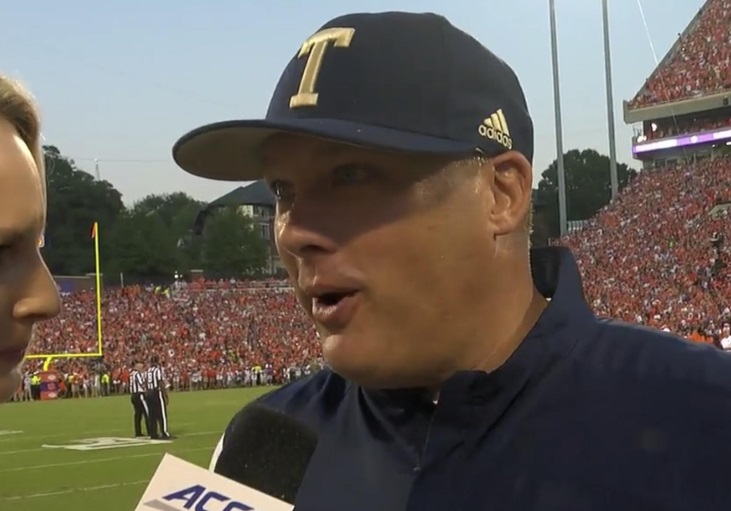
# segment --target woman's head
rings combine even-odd
[[[40,241],[43,236],[46,218],[46,195],[44,161],[40,140],[40,124],[38,112],[31,96],[16,82],[0,75],[0,402],[7,400],[17,388],[21,363],[26,350],[30,344],[35,323],[54,317],[59,313],[60,303],[56,286],[40,254]]]

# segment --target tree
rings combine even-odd
[[[204,270],[207,275],[218,278],[224,278],[250,276],[257,276],[267,267],[269,251],[269,244],[262,236],[259,230],[250,217],[241,214],[236,207],[224,207],[211,214],[207,220],[203,235],[202,261]]]
[[[138,206],[134,206],[121,215],[112,233],[114,241],[114,255],[109,269],[112,274],[123,273],[133,280],[141,279],[154,281],[162,279],[171,280],[178,267],[175,236],[165,224],[163,216],[158,211],[150,211]]]
[[[191,269],[201,267],[201,244],[198,239],[193,239],[191,231],[193,225],[198,214],[205,204],[196,200],[181,191],[168,194],[156,195],[148,195],[136,203],[134,207],[141,215],[156,214],[169,232],[170,237],[174,244],[171,249],[175,255],[175,271],[186,273]]]
[[[44,257],[52,272],[58,275],[77,275],[94,271],[94,256],[91,232],[93,222],[99,222],[102,259],[106,264],[110,259],[109,248],[113,246],[113,241],[104,234],[113,227],[118,217],[124,210],[121,194],[108,181],[99,181],[89,174],[78,168],[73,160],[62,156],[57,147],[45,145],[44,150],[47,176],[48,198],[48,208],[47,223],[45,232],[47,244],[44,250]]]
[[[48,214],[44,255],[52,272],[57,275],[78,275],[94,272],[94,247],[90,232],[95,221],[99,223],[102,272],[107,282],[115,282],[119,273],[125,274],[125,282],[171,280],[176,272],[184,274],[195,268],[203,268],[211,275],[219,277],[257,276],[267,268],[270,248],[267,240],[263,239],[258,225],[250,218],[240,214],[237,208],[221,208],[207,220],[202,236],[195,235],[193,227],[205,205],[182,192],[159,195],[148,195],[128,208],[124,207],[121,194],[109,182],[97,180],[91,175],[78,168],[73,160],[64,156],[55,146],[45,146],[48,189]]]
[[[579,150],[575,149],[564,154],[564,162],[566,186],[567,220],[585,220],[590,218],[609,202],[611,198],[610,158],[592,149]],[[542,213],[546,223],[546,228],[552,237],[559,236],[558,181],[558,170],[557,159],[542,173],[542,178],[538,185],[536,200],[545,209]],[[635,170],[622,163],[617,163],[617,169],[620,191],[638,174]]]

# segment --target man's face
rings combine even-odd
[[[485,325],[484,300],[492,275],[490,264],[496,250],[491,209],[496,205],[486,173],[468,164],[455,164],[433,157],[418,157],[378,152],[304,137],[278,136],[264,145],[265,177],[278,198],[275,229],[277,249],[296,290],[298,300],[317,326],[326,361],[338,374],[370,387],[385,388],[428,385],[460,364],[463,350]]]
[[[36,322],[51,318],[58,314],[60,305],[56,286],[43,261],[39,251],[39,240],[44,229],[46,209],[41,178],[30,152],[11,125],[5,119],[0,119],[0,402],[7,400],[17,388],[18,367],[31,340],[33,328]]]

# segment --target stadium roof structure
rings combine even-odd
[[[204,206],[199,212],[194,221],[192,229],[193,236],[202,234],[207,219],[212,212],[220,208],[232,206],[261,206],[274,207],[275,203],[275,199],[269,188],[263,180],[259,180],[237,188],[218,198]]]
[[[275,206],[275,199],[269,188],[264,181],[260,180],[244,186],[241,186],[222,196],[208,204],[208,207],[249,205],[264,206]]]

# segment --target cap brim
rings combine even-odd
[[[391,151],[453,155],[470,154],[476,148],[464,142],[341,120],[307,118],[275,122],[264,120],[237,120],[220,122],[200,127],[181,137],[173,146],[173,159],[182,169],[191,174],[209,179],[225,181],[252,181],[263,178],[263,167],[260,151],[263,142],[273,134],[282,133],[308,135],[339,142]]]

